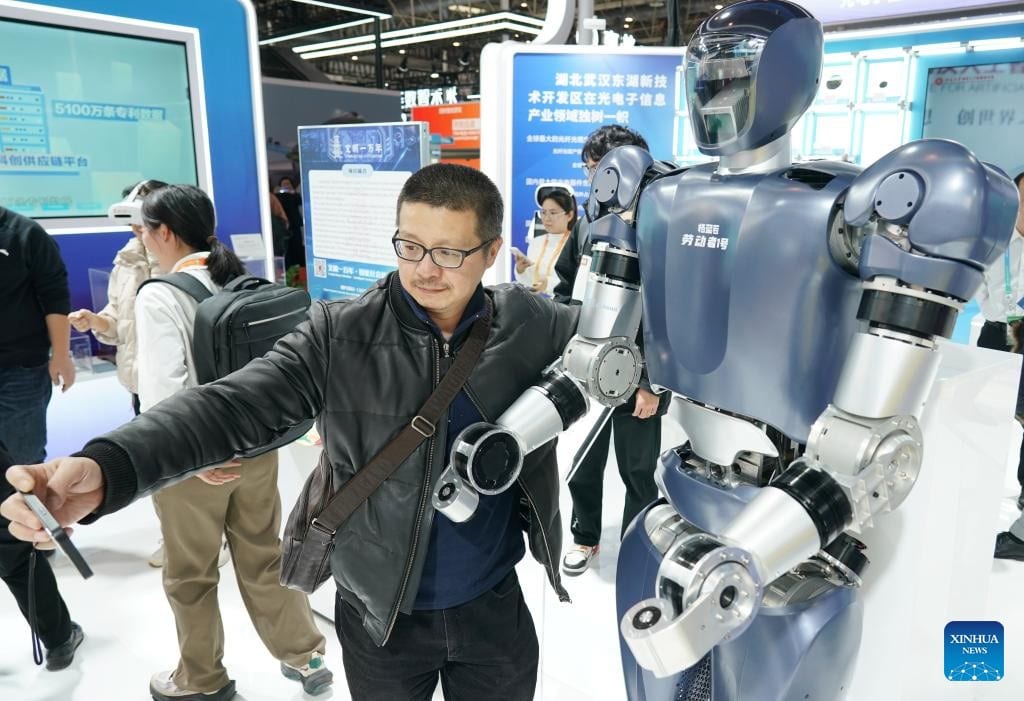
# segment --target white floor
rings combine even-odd
[[[0,593],[0,701],[82,701],[146,699],[149,675],[176,665],[176,647],[173,621],[163,596],[159,571],[148,567],[145,560],[158,542],[158,525],[148,499],[92,526],[80,528],[73,537],[97,573],[93,579],[83,582],[60,555],[54,562],[63,593],[75,618],[83,627],[87,637],[70,669],[55,674],[32,665],[28,628],[10,597]],[[614,577],[623,490],[613,463],[606,472],[604,534],[597,568],[566,582],[574,603],[561,605],[544,584],[542,570],[529,559],[520,566],[520,577],[542,641],[541,677],[536,698],[551,701],[615,700],[624,698],[614,603]],[[239,701],[276,701],[305,698],[295,683],[280,677],[277,664],[262,646],[248,620],[229,566],[222,568],[221,606],[227,632],[225,663],[237,684]],[[1024,563],[994,562],[988,609],[1007,629],[1007,674],[999,698],[1024,698],[1024,683],[1012,676],[1014,658],[1021,660],[1019,637],[1024,637],[1024,607],[1019,606]],[[339,644],[329,622],[318,621],[328,641],[327,660],[340,683],[318,699],[351,699],[344,684]],[[1004,498],[1000,506],[1001,529],[1017,517],[1016,454],[1009,456]],[[308,450],[289,451],[282,460],[282,499],[287,506],[293,502],[299,482],[293,456],[308,460]],[[587,427],[581,423],[560,443],[561,463],[566,466]],[[665,445],[673,445],[679,435],[673,424],[665,422]],[[571,509],[567,490],[563,490],[562,508],[566,523]],[[962,699],[973,698],[967,684]]]

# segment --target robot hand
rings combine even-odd
[[[749,626],[760,608],[764,589],[750,553],[743,549],[727,545],[718,538],[696,530],[691,523],[687,525],[691,531],[676,539],[662,560],[657,579],[657,597],[640,601],[626,612],[620,623],[622,637],[638,663],[659,677],[669,676],[694,665],[714,647],[739,635]],[[672,511],[670,506],[655,507]]]
[[[525,456],[554,438],[588,411],[588,399],[575,381],[555,363],[545,374],[539,383],[531,387],[500,416],[495,424],[476,423],[463,430],[453,443],[450,464],[442,473],[434,489],[432,503],[436,510],[455,522],[465,522],[474,514],[479,501],[479,494],[492,495],[500,494],[514,484],[522,468]]]
[[[442,473],[433,494],[432,501],[434,508],[455,522],[464,522],[474,515],[479,501],[479,494],[493,495],[502,493],[512,485],[521,471],[525,452],[521,439],[509,430],[484,422],[478,422],[464,429],[455,440],[452,447],[450,464]]]

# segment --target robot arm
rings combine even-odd
[[[589,408],[588,396],[611,408],[627,402],[640,383],[643,361],[635,341],[641,318],[640,274],[634,221],[641,191],[650,180],[667,170],[666,166],[654,162],[647,150],[625,145],[609,152],[599,164],[588,206],[593,256],[577,333],[567,345],[561,358],[546,370],[541,382],[530,388],[499,417],[495,425],[479,423],[464,429],[453,445],[450,465],[442,474],[431,498],[434,508],[456,522],[465,521],[474,514],[480,494],[499,494],[515,483],[525,455],[548,442],[585,414]]]
[[[1006,249],[1016,215],[1017,197],[1011,182],[1000,172],[979,162],[958,143],[925,140],[900,147],[860,174],[851,185],[833,232],[864,243],[853,251],[864,286],[858,317],[864,325],[849,347],[833,400],[811,428],[805,452],[759,493],[719,535],[706,534],[667,510],[661,514],[661,523],[646,523],[648,532],[669,529],[673,534],[658,573],[657,597],[639,602],[624,615],[619,628],[638,662],[659,676],[667,676],[693,665],[714,646],[742,634],[757,613],[766,585],[814,555],[829,560],[828,547],[844,531],[858,533],[874,524],[875,517],[899,507],[911,490],[922,466],[922,435],[917,421],[934,380],[939,360],[935,337],[949,337],[959,310],[981,281],[981,272]],[[857,238],[848,236],[843,229],[859,229]]]

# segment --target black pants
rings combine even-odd
[[[59,592],[50,564],[41,554],[37,554],[36,560],[34,590],[37,621],[37,631],[44,646],[49,650],[69,640],[71,633],[71,621],[67,607]],[[15,539],[8,530],[9,520],[0,517],[0,576],[13,594],[25,619],[29,621],[29,564],[32,548],[31,544]],[[5,454],[0,446],[0,502],[13,493],[13,489],[2,475],[11,463],[5,460]],[[26,648],[30,638],[26,633]]]
[[[654,477],[661,441],[661,418],[638,419],[629,414],[614,414],[598,435],[569,485],[573,504],[571,528],[576,544],[592,546],[600,543],[604,471],[607,462],[610,438],[613,433],[618,468],[626,489],[626,494],[620,536],[638,513],[659,496]]]
[[[1004,323],[986,321],[981,330],[977,343],[978,347],[1009,352],[1010,348],[1007,344],[1006,331],[1006,324]],[[1024,441],[1022,441],[1017,471],[1017,479],[1024,492]],[[1022,399],[1024,399],[1024,372],[1022,372],[1019,382],[1016,414],[1022,414]]]
[[[514,570],[492,590],[461,606],[435,611],[417,611],[409,615],[400,614],[385,647],[377,647],[366,633],[356,610],[340,598],[336,599],[335,624],[343,652],[343,662],[351,697],[360,701],[430,701],[440,676],[445,701],[531,701],[535,694],[539,648],[533,621],[522,595]]]

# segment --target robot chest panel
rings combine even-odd
[[[828,225],[837,189],[816,190],[777,175],[712,178],[709,171],[696,170],[656,183],[644,193],[638,225],[641,267],[643,279],[646,356],[652,381],[697,401],[766,422],[798,440],[804,440],[810,425],[831,398],[848,339],[855,330],[859,280],[843,272],[831,259],[828,248]]]

